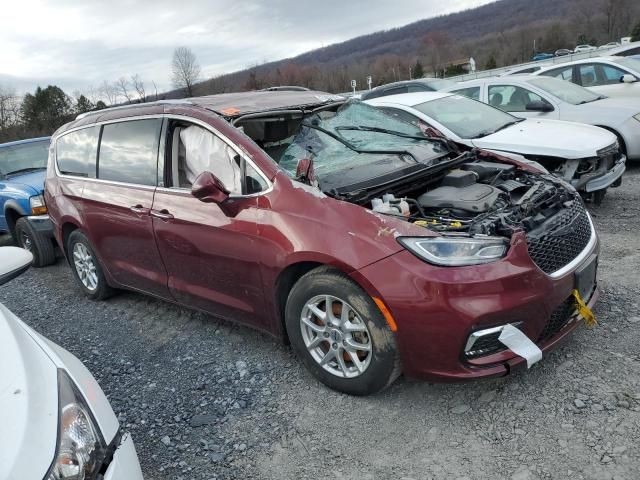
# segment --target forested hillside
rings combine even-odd
[[[640,0],[501,0],[484,6],[449,15],[423,20],[395,29],[373,33],[309,52],[290,59],[254,66],[245,70],[225,75],[202,82],[196,89],[198,95],[248,89],[255,89],[273,85],[297,84],[338,93],[349,89],[349,82],[353,77],[363,86],[367,75],[373,75],[374,85],[408,77],[410,73],[444,72],[447,67],[459,60],[474,56],[480,68],[511,64],[528,60],[534,52],[534,40],[537,51],[554,51],[559,48],[572,48],[579,43],[602,44],[630,34],[632,27],[640,21]],[[179,96],[180,92],[170,92],[169,97]]]

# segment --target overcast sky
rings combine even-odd
[[[366,2],[337,0],[134,0],[11,0],[2,2],[0,36],[0,86],[15,88],[19,93],[33,90],[38,85],[57,84],[70,93],[75,90],[86,91],[92,86],[97,87],[105,80],[112,81],[138,73],[149,85],[153,79],[161,91],[170,87],[170,62],[175,46],[188,46],[194,51],[202,68],[204,78],[245,68],[250,65],[294,56],[309,50],[371,32],[401,26],[418,20],[484,4],[492,0],[370,0]]]

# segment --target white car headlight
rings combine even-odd
[[[436,237],[432,238],[422,237],[401,237],[397,240],[411,252],[423,260],[436,265],[445,266],[454,266],[477,265],[492,262],[504,257],[508,249],[508,245],[505,239],[497,237]]]
[[[59,397],[59,427],[56,457],[48,475],[45,480],[89,480],[94,478],[102,465],[106,454],[107,448],[94,419],[83,397],[65,371],[60,369],[58,375]]]

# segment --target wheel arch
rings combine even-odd
[[[623,137],[621,135],[618,131],[613,128],[603,125],[594,125],[596,126],[604,129],[614,134],[617,138],[620,145],[621,152],[626,155],[627,151],[626,144]]]
[[[61,225],[61,237],[62,243],[61,247],[66,257],[68,258],[67,244],[69,237],[73,231],[80,229],[79,225],[72,221],[67,221]]]
[[[20,218],[28,215],[20,205],[19,203],[12,199],[6,201],[4,207],[4,211],[5,217],[9,231],[15,240],[15,228],[17,220]]]
[[[279,330],[283,343],[289,345],[289,340],[286,328],[285,319],[286,303],[291,290],[301,277],[313,270],[323,267],[329,270],[334,270],[343,274],[348,277],[367,294],[373,297],[378,295],[376,289],[361,275],[357,275],[357,270],[346,264],[338,262],[334,259],[312,257],[307,259],[299,259],[288,264],[278,275],[274,283],[274,304],[276,311],[277,326]]]

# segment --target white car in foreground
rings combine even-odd
[[[76,357],[38,334],[0,304],[0,480],[139,480],[143,478],[131,436],[120,431],[118,421],[103,392],[91,374]],[[25,271],[33,261],[31,253],[15,247],[0,247],[0,286]]]
[[[613,56],[609,57],[598,57],[568,62],[558,66],[545,67],[532,73],[532,74],[547,76],[569,81],[586,88],[596,93],[612,97],[632,97],[640,98],[640,60],[629,57]]]
[[[569,82],[544,76],[522,75],[516,76],[496,77],[462,82],[448,91],[462,94],[476,99],[519,117],[532,118],[553,119],[595,125],[609,130],[618,137],[622,153],[630,160],[640,160],[640,98],[608,98]]]
[[[463,147],[482,149],[521,155],[527,159],[541,164],[551,172],[571,183],[578,191],[591,197],[597,204],[601,201],[607,188],[619,185],[624,171],[626,158],[620,153],[616,136],[604,129],[562,121],[520,119],[500,110],[461,95],[439,92],[428,92],[399,95],[370,100],[365,103],[381,108],[401,119],[419,126],[426,135],[444,137]]]

